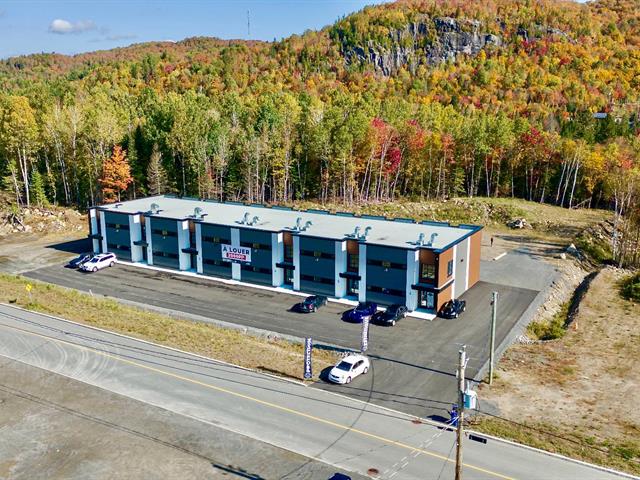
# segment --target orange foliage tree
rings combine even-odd
[[[133,179],[131,175],[130,167],[126,155],[126,151],[122,149],[119,145],[116,145],[110,158],[106,159],[103,164],[102,175],[99,181],[102,187],[102,193],[104,201],[108,203],[120,200],[121,193],[126,190]]]

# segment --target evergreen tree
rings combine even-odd
[[[169,184],[167,174],[162,162],[162,156],[158,149],[157,144],[154,144],[147,172],[147,177],[148,191],[149,195],[160,195],[168,192],[169,188]]]
[[[44,181],[42,176],[38,170],[34,168],[31,174],[31,183],[30,188],[31,198],[38,207],[42,207],[48,205],[48,200],[46,196],[45,190]]]

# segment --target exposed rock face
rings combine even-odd
[[[458,20],[448,17],[431,18],[427,16],[423,16],[402,29],[391,30],[389,34],[391,47],[385,46],[369,41],[366,46],[355,46],[343,45],[343,53],[347,64],[364,63],[370,63],[379,71],[385,75],[391,75],[406,65],[413,73],[419,64],[433,65],[450,60],[455,60],[458,55],[475,55],[488,45],[502,46],[502,40],[499,36],[483,32],[479,21],[473,20]]]

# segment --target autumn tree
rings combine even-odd
[[[120,146],[116,145],[113,149],[112,155],[103,162],[102,174],[99,180],[101,187],[102,195],[105,202],[110,203],[116,201],[120,201],[122,192],[126,190],[132,180],[129,163],[126,157],[126,152]]]

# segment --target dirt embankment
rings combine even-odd
[[[492,404],[501,416],[534,428],[530,430],[513,427],[510,434],[507,426],[499,427],[490,420],[485,429],[495,428],[502,433],[541,447],[640,474],[640,410],[632,408],[630,403],[640,389],[640,371],[635,364],[640,352],[640,305],[623,299],[619,294],[618,283],[628,273],[608,266],[593,279],[566,334],[561,339],[512,346],[500,361],[494,385],[481,387],[480,396],[483,402]],[[557,436],[536,433],[534,429],[539,429]]]

